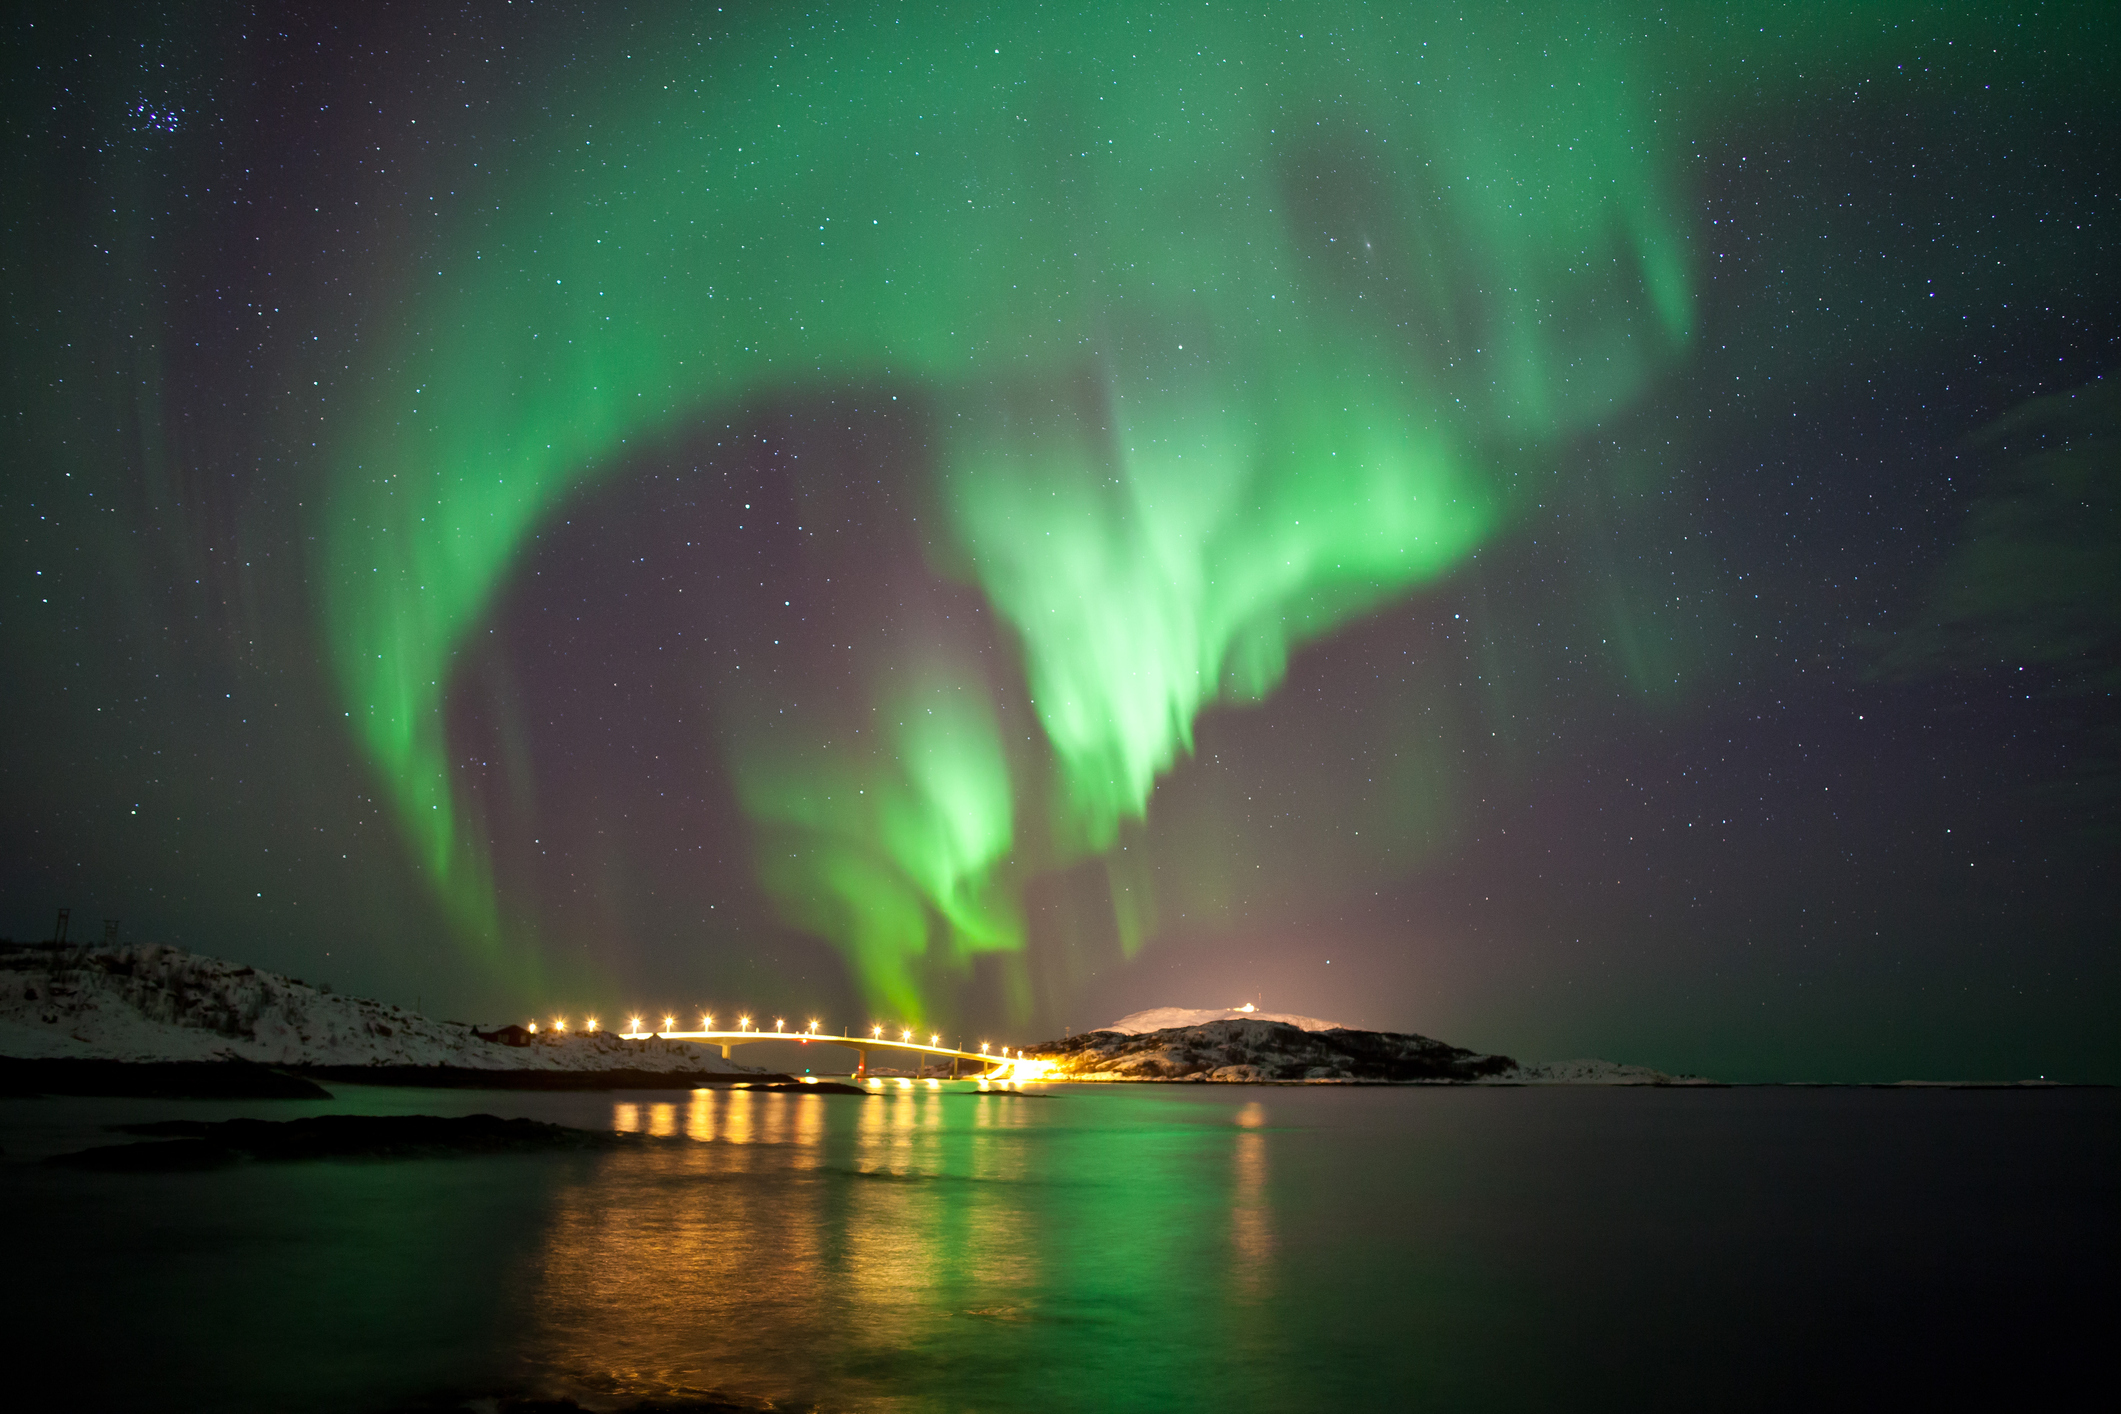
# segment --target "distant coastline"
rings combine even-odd
[[[289,977],[164,946],[82,947],[0,943],[0,1097],[34,1095],[329,1099],[328,1084],[529,1091],[678,1090],[753,1082],[789,1082],[791,1076],[727,1061],[713,1048],[655,1037],[630,1039],[605,1032],[530,1035],[522,1028],[434,1020],[397,1006],[341,995]],[[1540,1063],[1482,1053],[1416,1034],[1371,1031],[1289,1014],[1163,1007],[1022,1051],[1055,1082],[1329,1085],[1720,1087],[1732,1082],[1595,1059]],[[1926,1089],[2047,1089],[2061,1083],[2043,1080],[1756,1082],[1804,1087]]]

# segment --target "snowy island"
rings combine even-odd
[[[1526,1064],[1507,1056],[1478,1053],[1416,1034],[1369,1031],[1303,1015],[1263,1012],[1250,1005],[1228,1009],[1161,1008],[1135,1013],[1106,1027],[1026,1050],[1045,1064],[1050,1078],[1091,1081],[1174,1081],[1261,1083],[1700,1085],[1714,1082],[1597,1060]]]
[[[527,1089],[673,1088],[714,1081],[763,1078],[764,1072],[726,1060],[711,1048],[660,1039],[628,1040],[606,1033],[527,1034],[522,1028],[435,1020],[394,1005],[343,996],[299,980],[166,946],[78,947],[0,946],[0,1092],[320,1095],[314,1081]]]

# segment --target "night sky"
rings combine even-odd
[[[2121,786],[2116,348],[2117,30],[2111,6],[1595,5],[1537,5],[703,6],[28,6],[7,30],[5,636],[0,933],[40,940],[69,906],[74,936],[172,943],[468,1020],[736,1007],[845,1024],[898,1020],[1028,1042],[1146,1007],[1243,1001],[1543,1060],[1589,1055],[1735,1079],[2121,1078],[2114,871]]]

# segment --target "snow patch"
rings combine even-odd
[[[1082,1033],[1032,1049],[1052,1078],[1087,1080],[1192,1080],[1226,1082],[1465,1082],[1516,1069],[1509,1057],[1481,1055],[1422,1036],[1335,1028],[1312,1031],[1287,1022],[1242,1013],[1235,1018],[1141,1032],[1123,1032],[1113,1029]]]
[[[1317,1032],[1348,1029],[1340,1023],[1301,1015],[1268,1012],[1245,1008],[1221,1009],[1192,1009],[1173,1007],[1163,1007],[1136,1012],[1100,1029],[1132,1035],[1196,1026],[1219,1021],[1266,1021],[1295,1026],[1304,1031]]]
[[[713,1074],[753,1073],[702,1044],[657,1040],[630,1041],[608,1034],[541,1034],[525,1047],[486,1040],[469,1024],[434,1020],[397,1006],[333,994],[298,980],[164,946],[144,945],[109,949],[17,947],[0,951],[0,1056],[29,1059],[90,1059],[144,1062],[237,1059],[278,1066],[420,1066],[502,1071],[597,1071],[618,1069]]]

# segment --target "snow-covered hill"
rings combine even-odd
[[[1338,1028],[1316,1032],[1288,1023],[1250,1017],[1131,1034],[1114,1030],[1087,1033],[1043,1045],[1030,1053],[1047,1062],[1055,1078],[1090,1079],[1257,1081],[1273,1080],[1472,1081],[1516,1068],[1509,1057],[1485,1056],[1424,1037]]]
[[[1282,1023],[1312,1032],[1346,1029],[1341,1023],[1296,1014],[1265,1012],[1248,1005],[1240,1008],[1204,1009],[1169,1007],[1155,1008],[1134,1013],[1101,1029],[1126,1034],[1138,1034],[1197,1026],[1218,1021],[1244,1021],[1251,1020]]]
[[[1694,1077],[1675,1077],[1643,1067],[1588,1060],[1553,1063],[1521,1063],[1507,1056],[1484,1055],[1418,1035],[1364,1031],[1260,1014],[1206,1013],[1207,1020],[1157,1028],[1130,1029],[1130,1024],[1200,1014],[1175,1007],[1134,1014],[1117,1026],[1048,1043],[1026,1053],[1048,1063],[1053,1078],[1099,1080],[1307,1081],[1438,1082],[1539,1085],[1656,1085],[1709,1083]]]
[[[51,1060],[200,1061],[232,1058],[279,1066],[417,1066],[499,1071],[589,1072],[615,1070],[711,1074],[754,1073],[701,1045],[657,1040],[627,1041],[611,1035],[540,1035],[523,1047],[482,1039],[469,1024],[433,1020],[396,1006],[334,994],[293,979],[168,947],[145,945],[116,948],[0,948],[0,1056]]]

